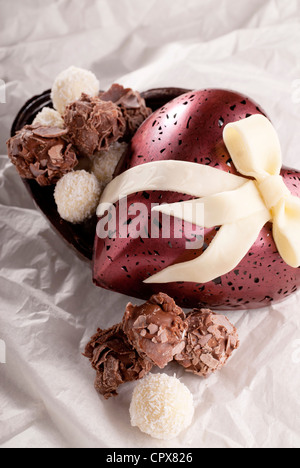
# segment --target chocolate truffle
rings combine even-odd
[[[54,196],[58,212],[63,219],[74,224],[79,224],[92,217],[96,212],[101,193],[101,187],[99,182],[94,174],[91,174],[84,170],[77,170],[67,174],[60,179],[55,187]]]
[[[185,346],[184,340],[187,327],[185,321],[185,315],[180,307],[178,307],[175,303],[167,294],[160,293],[151,297],[147,302],[140,306],[133,306],[130,302],[127,306],[123,320],[123,329],[129,341],[140,355],[148,359],[151,363],[156,365],[162,369],[173,359],[174,355],[179,354]]]
[[[175,356],[175,360],[189,372],[205,377],[222,368],[225,364],[232,353],[239,345],[239,340],[236,328],[230,322],[226,316],[214,313],[207,309],[195,310],[187,315],[186,322],[188,326],[188,330],[186,336],[186,344],[184,349]]]
[[[136,131],[146,118],[152,113],[152,109],[147,107],[145,101],[141,96],[139,92],[134,91],[130,88],[125,88],[118,84],[113,84],[109,90],[105,92],[99,93],[99,97],[104,101],[111,101],[120,107],[122,111],[123,116],[126,122],[126,136],[132,137]]]
[[[99,97],[91,97],[86,94],[82,94],[80,99],[67,106],[64,116],[65,125],[68,127],[68,138],[74,145],[81,156],[92,157],[97,151],[108,149],[111,144],[124,136],[126,129],[126,124],[120,108],[115,103],[102,101]]]
[[[65,140],[67,131],[56,127],[47,127],[39,125],[27,125],[22,129],[18,133],[7,141],[8,151],[8,156],[17,169],[22,178],[35,179],[39,185],[44,186],[54,184],[65,174],[73,170],[77,163],[77,159],[74,147]]]
[[[95,96],[98,94],[100,87],[99,81],[95,75],[90,71],[73,66],[71,66],[59,74],[54,81],[51,92],[51,97],[55,108],[60,114],[64,114],[66,106],[79,99],[82,93],[85,93],[91,96]]]
[[[151,363],[139,356],[129,343],[126,336],[123,331],[120,323],[107,330],[98,329],[97,332],[86,346],[84,356],[90,359],[92,366],[96,371],[95,387],[97,391],[107,399],[117,395],[117,389],[121,384],[137,380],[142,378],[150,371],[152,367]]]
[[[141,431],[157,439],[166,440],[170,440],[176,437],[191,424],[194,413],[194,408],[193,397],[188,388],[175,377],[172,377],[165,374],[149,374],[146,378],[141,381],[136,387],[133,394],[130,409],[131,424],[138,427]]]
[[[57,111],[53,109],[48,107],[44,107],[37,115],[32,123],[32,125],[36,125],[38,124],[44,126],[48,126],[55,127],[63,129],[64,127],[64,122],[60,113]]]
[[[128,145],[124,142],[120,143],[115,141],[107,150],[103,150],[98,153],[96,153],[92,161],[91,171],[97,178],[101,186],[102,192],[108,184],[113,178],[114,173],[117,166],[124,153],[126,152]]]

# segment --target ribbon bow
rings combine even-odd
[[[153,210],[188,221],[195,225],[207,228],[222,226],[210,244],[201,256],[193,260],[169,266],[146,280],[145,283],[163,283],[179,281],[205,283],[226,274],[236,267],[254,244],[263,226],[269,221],[273,222],[273,237],[280,255],[287,264],[295,268],[300,267],[300,199],[291,195],[280,174],[282,159],[279,138],[274,128],[268,119],[261,115],[254,115],[246,119],[229,124],[224,128],[223,139],[236,168],[241,174],[254,180],[230,174],[212,167],[183,161],[156,161],[132,168],[114,179],[106,188],[101,198],[97,213],[100,218],[105,212],[107,203],[114,203],[123,197],[145,190],[160,190],[184,193],[198,198],[190,201],[163,205],[153,208]],[[204,223],[195,216],[196,210],[191,208],[200,203],[204,205]]]

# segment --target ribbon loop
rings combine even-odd
[[[278,136],[273,126],[269,120],[262,115],[258,114],[242,120],[228,124],[224,129],[223,136],[225,144],[238,171],[245,176],[252,177],[259,181],[270,175],[279,175],[282,164],[282,159],[280,143]]]
[[[273,235],[278,251],[287,264],[295,268],[300,266],[300,210],[300,199],[290,195],[288,198],[278,203],[274,210],[273,219]]]

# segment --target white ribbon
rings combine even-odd
[[[206,283],[233,270],[245,256],[255,242],[263,226],[269,221],[273,221],[273,236],[280,255],[287,264],[295,268],[300,267],[300,199],[291,195],[280,174],[282,163],[280,143],[276,131],[268,119],[261,115],[256,115],[228,125],[224,128],[223,138],[235,166],[240,173],[255,180],[233,175],[213,167],[182,161],[157,161],[141,165],[130,169],[114,179],[106,188],[101,198],[97,213],[99,217],[103,216],[108,203],[115,203],[121,198],[142,191],[156,190],[177,192],[190,195],[198,198],[190,201],[158,206],[153,209],[164,214],[177,217],[203,227],[222,226],[210,244],[201,256],[193,260],[173,265],[148,278],[145,283],[163,283],[180,281]],[[194,205],[198,203],[204,204],[204,226],[195,217],[196,210],[184,208],[188,205]]]

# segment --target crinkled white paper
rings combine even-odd
[[[124,385],[118,398],[105,401],[93,389],[94,372],[87,359],[81,355],[85,345],[98,326],[107,328],[120,320],[129,298],[93,286],[90,266],[79,259],[52,230],[47,221],[34,205],[6,154],[5,141],[16,113],[28,98],[49,88],[58,73],[71,65],[85,67],[96,73],[104,90],[114,81],[141,91],[154,87],[173,86],[192,88],[222,87],[239,91],[253,97],[271,118],[280,136],[285,164],[300,169],[300,8],[298,0],[217,0],[147,0],[91,0],[84,2],[26,0],[0,0],[0,233],[0,443],[3,448],[14,447],[172,447],[279,448],[300,446],[300,294],[296,293],[283,303],[262,310],[227,313],[239,330],[241,346],[222,371],[205,381],[172,364],[165,371],[171,375],[175,372],[194,394],[196,411],[191,427],[170,443],[155,441],[129,425],[129,404],[135,383]]]

